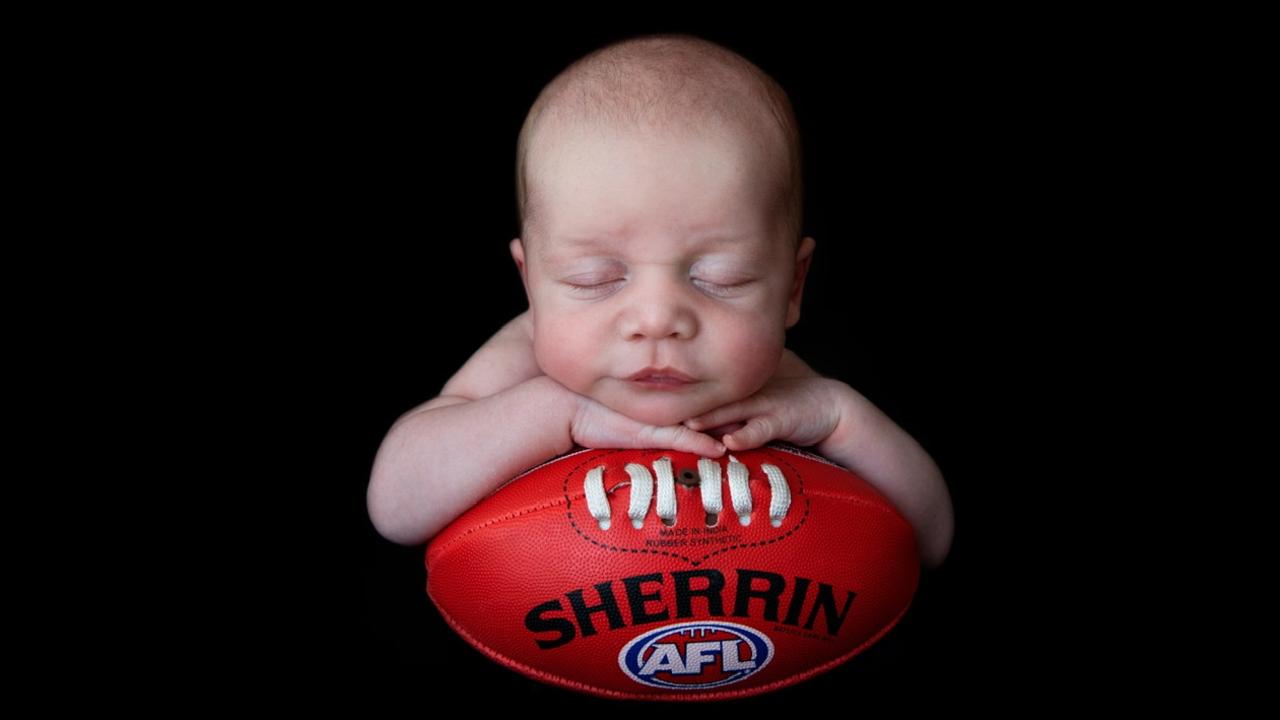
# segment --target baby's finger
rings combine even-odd
[[[735,422],[712,428],[704,428],[699,431],[714,438],[720,439],[725,435],[741,430],[745,426],[745,422]]]
[[[720,407],[698,416],[684,421],[684,425],[694,430],[703,430],[727,425],[744,420],[752,413],[744,400]]]
[[[694,431],[682,425],[655,428],[655,434],[661,438],[660,444],[664,447],[670,447],[677,450],[693,453],[705,457],[720,457],[726,450],[725,446],[706,434]]]
[[[731,450],[740,451],[756,448],[762,446],[771,440],[779,438],[780,427],[776,418],[771,415],[761,415],[750,419],[743,428],[724,436],[723,440],[726,447]]]

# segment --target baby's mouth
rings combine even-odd
[[[633,378],[628,381],[633,387],[642,392],[677,393],[688,391],[697,386],[697,381],[667,376],[651,375]]]
[[[647,367],[629,376],[627,380],[637,382],[663,384],[686,384],[694,382],[694,378],[673,367],[661,366],[663,367]]]
[[[637,378],[636,382],[652,384],[677,385],[687,384],[687,381],[668,376],[645,376],[647,377]]]

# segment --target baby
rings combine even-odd
[[[800,140],[790,102],[775,81],[747,60],[719,45],[681,34],[634,38],[602,48],[577,61],[544,88],[527,116],[517,147],[517,194],[522,234],[509,245],[528,298],[529,309],[508,323],[476,352],[433,399],[399,417],[384,438],[372,469],[367,505],[375,528],[386,538],[401,544],[423,543],[459,514],[520,472],[577,448],[672,448],[714,458],[778,440],[809,448],[861,475],[894,503],[915,528],[924,567],[938,567],[949,552],[953,525],[950,496],[937,465],[913,438],[847,384],[820,376],[784,347],[785,330],[796,324],[815,239],[801,236]]]

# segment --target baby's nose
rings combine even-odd
[[[623,335],[630,340],[676,338],[691,338],[695,333],[697,324],[693,308],[679,290],[655,282],[656,287],[650,288],[650,292],[638,293],[624,315],[622,326]]]

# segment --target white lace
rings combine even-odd
[[[625,468],[630,480],[615,485],[609,492],[626,485],[631,487],[630,500],[627,514],[634,528],[641,528],[654,492],[655,479],[646,466],[630,462]],[[698,463],[699,488],[704,510],[708,517],[707,524],[712,525],[723,509],[720,464],[711,458],[701,458]],[[656,513],[661,522],[669,526],[675,524],[676,514],[675,483],[671,460],[665,456],[653,461],[653,470],[656,475]],[[748,481],[748,468],[734,456],[729,455],[728,478],[732,507],[742,526],[750,525],[752,505]],[[603,531],[611,527],[611,512],[604,486],[604,466],[598,466],[587,473],[584,482],[588,510]],[[762,468],[768,480],[771,494],[769,516],[772,527],[780,526],[791,504],[789,487],[780,469],[773,464],[763,464]]]

